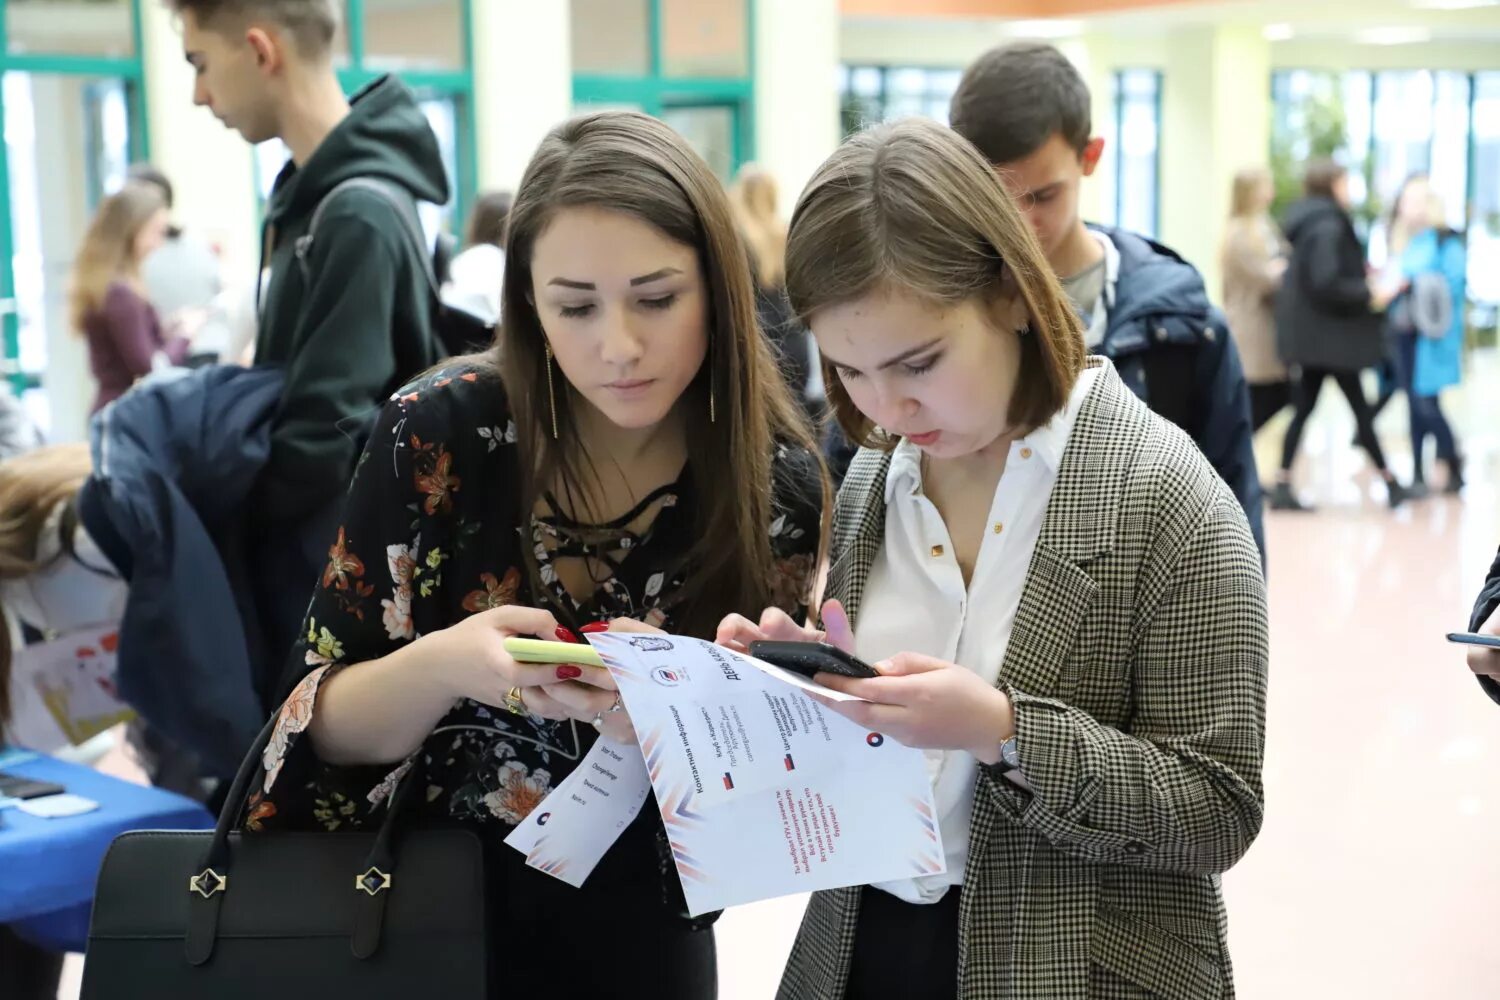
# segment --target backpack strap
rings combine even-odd
[[[410,244],[415,251],[435,301],[440,295],[439,285],[426,239],[413,199],[404,191],[387,182],[371,177],[353,177],[339,183],[322,198],[316,207],[307,233],[296,241],[294,251],[306,281],[310,281],[310,252],[322,219],[329,205],[339,193],[347,190],[360,189],[375,193],[394,209]]]

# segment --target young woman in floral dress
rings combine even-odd
[[[572,638],[596,628],[654,628],[711,638],[725,613],[774,606],[799,614],[807,607],[820,553],[827,488],[824,470],[756,325],[751,275],[720,184],[682,138],[654,118],[607,111],[556,128],[537,150],[517,194],[509,225],[502,326],[494,352],[424,376],[386,405],[353,480],[343,521],[295,652],[302,679],[282,709],[246,825],[264,830],[311,824],[338,831],[378,824],[388,796],[409,768],[421,767],[427,814],[478,826],[487,841],[495,995],[712,997],[717,986],[711,920],[688,919],[654,804],[649,803],[580,890],[529,868],[502,840],[579,761],[597,736],[633,739],[631,724],[603,670],[517,664],[502,649],[507,635]]]

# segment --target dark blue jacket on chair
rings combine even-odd
[[[245,502],[268,457],[272,422],[285,381],[279,370],[213,366],[167,382],[141,385],[97,414],[90,429],[94,472],[78,495],[78,510],[83,525],[130,585],[117,653],[120,694],[154,727],[184,749],[197,753],[209,775],[231,776],[265,720],[262,689],[266,672],[279,670],[280,645],[269,653],[248,583],[254,551],[279,540],[244,537]]]
[[[1210,303],[1200,273],[1168,247],[1118,228],[1092,227],[1109,238],[1120,254],[1118,278],[1102,344],[1094,351],[1111,359],[1123,381],[1158,414],[1172,421],[1189,434],[1238,499],[1243,508],[1258,547],[1265,555],[1261,491],[1253,453],[1248,384],[1224,315]]]

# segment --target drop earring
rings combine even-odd
[[[545,347],[545,355],[546,377],[552,436],[555,441],[559,438],[555,396],[552,369],[552,354],[549,343]]]

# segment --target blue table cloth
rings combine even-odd
[[[38,946],[56,951],[84,951],[90,912],[100,864],[113,838],[124,832],[143,829],[210,829],[215,819],[200,803],[170,792],[129,783],[87,768],[43,756],[7,756],[0,759],[0,771],[60,784],[69,792],[100,803],[100,809],[79,816],[52,819],[34,818],[14,808],[0,809],[0,924],[9,924],[18,935]]]

